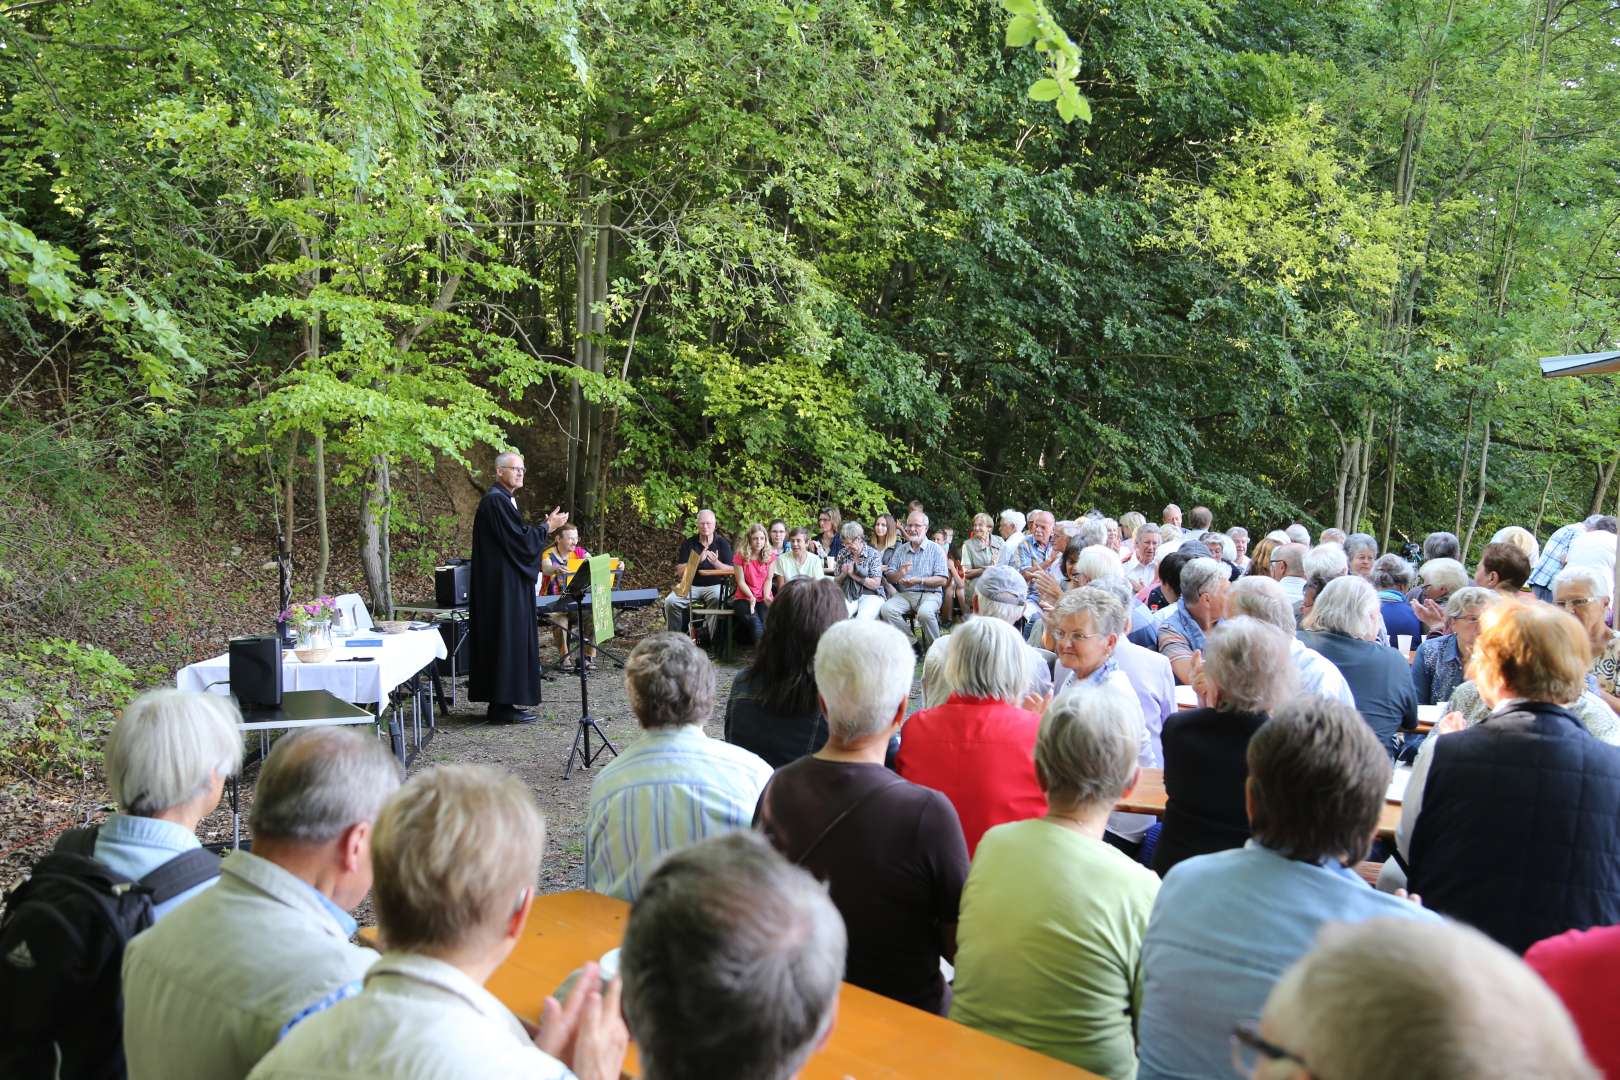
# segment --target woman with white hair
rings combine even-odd
[[[1134,697],[1108,688],[1078,687],[1053,700],[1041,721],[1033,766],[1050,808],[1043,814],[992,829],[981,843],[962,896],[952,1020],[1107,1077],[1130,1077],[1136,1072],[1135,1031],[1141,992],[1141,945],[1159,883],[1154,874],[1102,840],[1111,810],[1138,782],[1137,741],[1141,713]]]
[[[1443,625],[1446,617],[1444,605],[1448,597],[1459,590],[1472,585],[1472,577],[1459,561],[1448,558],[1437,558],[1424,561],[1417,569],[1418,584],[1408,595],[1414,614],[1429,632],[1434,632]]]
[[[1106,590],[1088,586],[1065,593],[1050,616],[1048,633],[1061,668],[1053,686],[1060,693],[1074,686],[1108,687],[1137,698],[1136,688],[1114,660],[1117,647],[1123,642],[1127,621],[1123,604]],[[1155,819],[1142,814],[1114,814],[1109,821],[1109,840],[1134,857]],[[1138,764],[1152,769],[1162,765],[1161,743],[1162,717],[1156,709],[1151,715],[1143,708]]]
[[[824,882],[849,931],[845,979],[878,994],[941,1015],[947,1011],[951,990],[941,975],[940,960],[955,959],[957,907],[970,862],[959,819],[949,800],[937,791],[908,782],[883,766],[890,740],[904,725],[913,655],[904,634],[885,624],[850,620],[834,625],[822,637],[815,656],[815,676],[828,721],[829,737],[822,749],[779,770],[762,793],[753,823],[779,852]]]
[[[1232,560],[1241,573],[1246,573],[1250,570],[1251,562],[1247,554],[1250,541],[1250,534],[1244,526],[1232,526],[1227,530],[1227,534],[1230,538],[1234,546],[1234,556]]]
[[[1378,556],[1378,541],[1370,534],[1362,532],[1350,533],[1343,541],[1342,547],[1347,563],[1347,572],[1366,579],[1371,579],[1374,563]]]
[[[1491,539],[1491,543],[1506,543],[1522,551],[1533,568],[1540,559],[1540,545],[1533,533],[1521,526],[1511,525],[1498,530]]]
[[[181,853],[201,847],[196,831],[201,821],[218,806],[226,780],[240,769],[243,751],[239,712],[229,699],[217,695],[156,688],[140,695],[127,707],[109,737],[104,750],[105,776],[117,812],[101,823],[96,834],[94,857],[116,873],[135,881]],[[154,920],[216,882],[213,878],[153,907]]]
[[[1500,596],[1492,590],[1466,586],[1451,594],[1445,606],[1445,634],[1425,641],[1419,646],[1412,664],[1412,684],[1420,706],[1446,703],[1466,678],[1466,670],[1478,634],[1480,614]]]
[[[1587,635],[1594,657],[1587,681],[1589,689],[1612,710],[1620,715],[1620,690],[1616,680],[1620,673],[1620,634],[1609,628],[1606,621],[1612,599],[1612,577],[1592,567],[1583,565],[1567,567],[1556,575],[1552,583],[1553,603],[1573,615],[1581,624]]]
[[[1203,706],[1173,714],[1165,723],[1162,738],[1166,800],[1162,830],[1154,850],[1153,868],[1161,877],[1182,860],[1198,855],[1242,846],[1249,838],[1249,822],[1244,799],[1248,741],[1278,706],[1292,695],[1297,682],[1285,635],[1273,627],[1247,616],[1227,619],[1211,631],[1197,681]]]
[[[966,585],[965,602],[970,606],[977,591],[978,579],[987,568],[999,562],[1003,546],[1001,538],[993,533],[994,522],[989,514],[980,512],[974,516],[970,535],[961,545],[959,562]]]
[[[1016,630],[1002,620],[977,616],[953,631],[945,663],[945,683],[953,690],[943,705],[912,714],[895,761],[896,770],[906,779],[946,794],[958,813],[970,855],[985,831],[995,825],[1044,813],[1046,802],[1032,770],[1032,756],[1040,715],[1021,707],[1030,679],[1024,644]]]
[[[1417,719],[1417,700],[1408,663],[1396,650],[1376,643],[1383,624],[1379,595],[1367,581],[1353,574],[1330,580],[1315,600],[1310,613],[1305,619],[1300,639],[1335,665],[1350,685],[1358,708],[1391,755],[1395,754],[1397,732],[1414,730]]]

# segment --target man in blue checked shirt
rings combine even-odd
[[[1536,598],[1549,603],[1553,601],[1552,582],[1567,561],[1571,543],[1587,530],[1585,523],[1578,522],[1568,524],[1555,531],[1549,539],[1527,582]]]
[[[939,637],[938,613],[943,601],[943,588],[949,578],[945,550],[927,538],[929,519],[922,510],[913,510],[906,519],[904,540],[893,548],[888,557],[886,579],[897,591],[880,608],[880,619],[903,632],[909,632],[904,619],[908,612],[914,613],[917,625],[922,629],[924,650]]]

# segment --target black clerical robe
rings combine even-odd
[[[540,701],[536,585],[548,533],[545,524],[525,525],[510,492],[497,483],[485,494],[477,510],[473,530],[470,578],[468,644],[468,700],[494,704],[529,705]]]

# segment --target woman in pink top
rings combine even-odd
[[[578,528],[571,524],[566,524],[554,534],[554,544],[546,550],[542,563],[538,590],[541,595],[556,595],[567,584],[569,558],[585,559],[589,557],[587,550],[578,545]],[[565,634],[571,638],[571,615],[554,613],[549,616],[554,641],[561,659],[560,668],[565,672],[573,671],[578,660]],[[594,670],[595,647],[586,648],[585,663],[587,670]]]
[[[773,598],[772,583],[772,568],[778,554],[770,545],[766,529],[763,524],[756,523],[748,528],[734,561],[736,584],[733,604],[738,624],[748,629],[748,641],[758,642],[762,636],[767,609]]]

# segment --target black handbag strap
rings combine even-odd
[[[803,866],[812,853],[852,814],[887,786],[873,787],[845,807],[821,832],[807,847],[791,859],[795,864]]]

